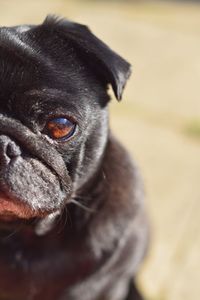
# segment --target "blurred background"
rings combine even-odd
[[[123,1],[55,0],[0,0],[0,25],[14,25],[20,23],[41,23],[48,13],[54,13],[88,25],[96,35],[106,42],[109,46],[126,58],[133,66],[133,74],[127,85],[122,102],[118,103],[113,99],[110,109],[112,130],[129,150],[140,166],[145,181],[146,191],[146,201],[151,223],[152,237],[150,250],[147,258],[142,267],[137,280],[147,300],[200,300],[200,98],[200,4],[196,1]]]

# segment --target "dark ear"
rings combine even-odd
[[[107,84],[111,84],[115,95],[118,100],[121,100],[123,91],[127,80],[131,73],[131,65],[120,56],[113,51],[105,44],[94,35],[91,32],[86,26],[76,23],[71,22],[64,19],[58,19],[49,15],[43,23],[43,25],[54,26],[54,30],[68,38],[72,43],[74,47],[78,49],[85,61],[95,69],[101,77]]]

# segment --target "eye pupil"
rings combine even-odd
[[[66,118],[61,117],[59,118],[55,118],[51,120],[47,123],[47,127],[49,135],[53,138],[56,139],[65,140],[72,136],[74,132],[75,128],[75,124],[73,122]]]

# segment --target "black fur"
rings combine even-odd
[[[81,300],[123,300],[127,298],[131,300],[139,299],[139,294],[130,282],[136,273],[145,253],[147,242],[148,230],[143,201],[143,187],[137,168],[124,149],[111,134],[109,128],[107,105],[109,101],[107,90],[110,83],[118,101],[122,96],[123,89],[130,74],[130,65],[90,32],[86,26],[48,16],[42,25],[32,26],[0,27],[0,206],[0,300]],[[46,125],[49,120],[56,117],[66,117],[76,123],[76,129],[74,135],[66,141],[58,141],[49,136]]]

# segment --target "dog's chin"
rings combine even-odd
[[[41,218],[46,216],[52,212],[53,211],[48,211],[36,210],[32,209],[28,204],[22,202],[22,201],[12,198],[12,199],[7,196],[3,193],[0,193],[0,222],[14,222],[21,219],[24,220],[29,220],[35,218]]]

